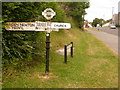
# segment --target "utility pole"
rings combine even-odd
[[[113,21],[113,17],[114,11],[114,7],[112,7],[112,24],[114,24]]]

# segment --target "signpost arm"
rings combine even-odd
[[[45,73],[48,74],[49,72],[49,57],[50,45],[50,33],[46,33],[46,68]]]

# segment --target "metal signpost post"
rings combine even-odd
[[[48,74],[49,72],[49,57],[50,45],[50,33],[47,33],[46,36],[46,68],[45,73]]]
[[[47,20],[48,29],[46,33],[46,68],[45,73],[48,74],[49,72],[49,58],[50,44],[50,35],[51,29],[52,31],[50,24],[51,24],[50,20],[57,14],[50,8],[48,8],[43,11],[45,12],[42,12],[42,14],[48,21]]]
[[[46,22],[39,21],[33,22],[7,22],[5,28],[6,30],[17,31],[46,31],[46,66],[45,73],[48,74],[49,72],[49,58],[50,44],[50,32],[53,31],[59,31],[59,29],[69,29],[71,28],[71,24],[69,23],[63,23],[51,22],[50,20],[56,15],[56,11],[55,13],[51,8],[49,8],[45,9],[42,13],[42,14],[48,21]]]

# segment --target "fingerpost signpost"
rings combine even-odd
[[[71,28],[71,24],[69,23],[65,23],[51,22],[51,19],[56,15],[56,11],[55,13],[51,8],[49,8],[45,9],[42,13],[42,15],[49,21],[45,22],[40,21],[30,22],[7,22],[5,26],[6,31],[7,30],[16,31],[45,31],[46,33],[46,64],[45,73],[48,74],[49,72],[49,58],[50,44],[50,32],[53,31],[59,31],[59,29],[69,29]]]

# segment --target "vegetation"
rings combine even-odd
[[[26,68],[19,72],[12,69],[10,69],[11,73],[6,73],[3,77],[3,88],[9,88],[7,87],[16,88],[117,88],[118,86],[118,60],[117,55],[113,54],[113,52],[103,43],[97,39],[92,34],[80,31],[79,28],[75,27],[74,23],[72,23],[73,28],[69,30],[61,30],[58,32],[51,32],[51,42],[50,61],[50,71],[49,75],[45,75],[45,64],[41,62],[37,63],[33,68]],[[69,55],[68,58],[68,62],[66,65],[64,62],[64,56],[57,53],[56,52],[57,49],[64,48],[63,45],[70,43],[72,40],[74,43],[74,56],[72,59]],[[73,22],[72,19],[70,23]]]
[[[93,28],[94,27],[98,27],[97,26],[98,23],[102,28],[102,26],[105,21],[106,20],[102,19],[95,18],[92,23]]]
[[[2,4],[3,10],[2,9],[3,17],[3,21],[2,19],[3,27],[3,38],[2,42],[3,50],[3,67],[6,68],[10,66],[17,68],[20,68],[24,66],[31,65],[32,62],[43,60],[45,53],[45,32],[28,32],[6,31],[4,28],[5,23],[8,22],[29,22],[42,21],[46,21],[46,20],[41,14],[44,9],[48,8],[52,8],[58,14],[51,20],[54,21],[61,22],[65,22],[65,17],[66,12],[67,14],[71,13],[70,16],[74,17],[77,22],[82,23],[81,18],[82,20],[82,15],[85,15],[85,8],[88,8],[88,3],[69,3],[45,2],[47,3],[43,2],[5,2]],[[68,12],[61,6],[63,5],[69,9],[71,10]],[[79,8],[75,10],[74,10],[75,8]],[[77,7],[81,6],[80,7],[80,8]]]
[[[114,25],[119,28],[120,26],[120,25]]]
[[[108,23],[112,21],[112,19],[108,19],[110,20],[106,20],[104,23],[104,24]]]
[[[3,3],[3,38],[2,42],[3,50],[3,63],[4,67],[8,67],[9,65],[17,68],[21,68],[21,66],[26,65],[35,60],[42,60],[42,56],[46,53],[44,53],[45,49],[44,51],[45,44],[44,46],[45,38],[45,33],[43,32],[18,32],[6,31],[4,28],[4,24],[7,22],[24,22],[29,21],[27,22],[41,21],[45,21],[44,17],[41,14],[44,9],[48,7],[50,7],[57,11],[57,15],[56,16],[53,20],[54,21],[62,21],[64,20],[65,13],[64,12],[58,5],[57,3],[49,3],[31,2],[23,2],[17,3],[19,2],[16,2],[12,3]],[[62,18],[64,18],[63,19],[59,19]]]
[[[85,20],[84,19],[84,15],[86,14],[85,9],[88,8],[89,8],[89,2],[76,2],[78,3],[74,2],[71,2],[66,4],[68,9],[66,9],[66,11],[67,11],[69,15],[73,17],[73,19],[75,19],[78,24],[78,27],[82,28]],[[69,7],[70,8],[68,8],[68,7]]]
[[[83,17],[85,14],[85,8],[89,8],[89,3],[79,2],[81,3],[66,3],[38,2],[19,2],[9,3],[5,2],[1,5],[3,5],[3,21],[2,19],[3,25],[3,43],[2,41],[3,47],[3,83],[2,81],[3,88],[86,88],[84,87],[93,88],[97,87],[102,88],[100,87],[107,88],[117,88],[118,85],[117,80],[118,82],[117,58],[118,60],[117,55],[113,54],[113,52],[108,49],[104,44],[98,40],[92,35],[90,33],[82,32],[78,27],[82,27],[84,21]],[[4,28],[5,23],[8,22],[23,22],[46,21],[45,19],[41,14],[44,9],[49,8],[53,8],[53,10],[58,13],[57,14],[52,20],[52,21],[63,22],[68,22],[72,24],[72,28],[68,31],[69,30],[61,30],[58,32],[51,32],[51,40],[50,63],[50,74],[46,76],[45,74],[44,76],[45,68],[45,32],[18,32],[6,31]],[[56,53],[56,50],[63,48],[64,45],[69,43],[69,42],[73,41],[74,43],[74,58],[72,58],[68,57],[68,64],[64,64],[63,61],[63,56]]]
[[[96,18],[92,21],[94,22],[90,22],[94,28],[95,27],[96,27],[98,23],[102,28],[102,24],[103,25],[112,21],[112,19],[107,20]]]

